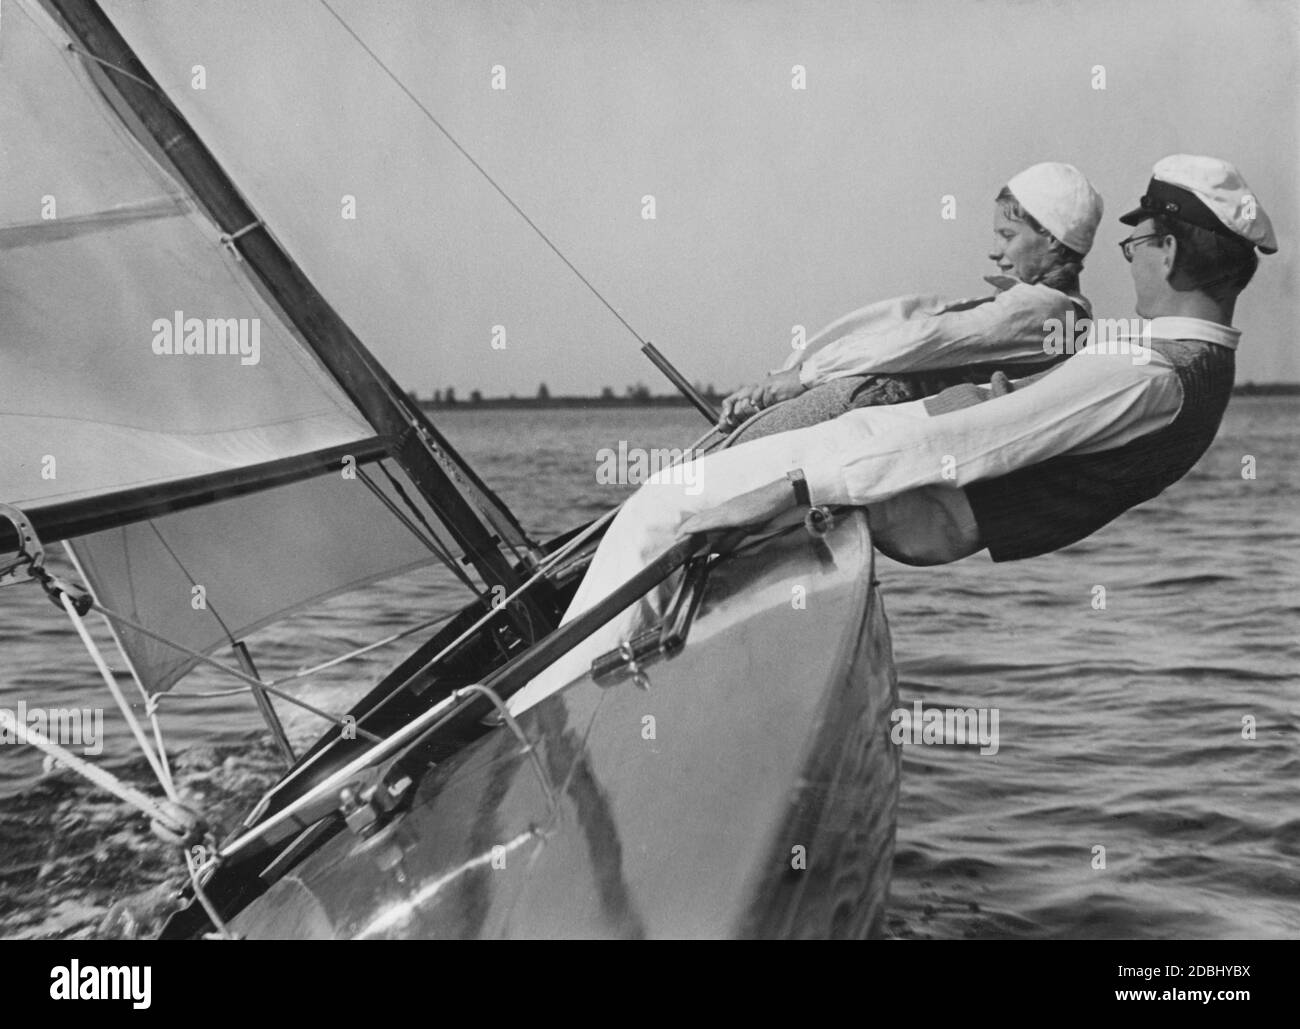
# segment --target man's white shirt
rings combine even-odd
[[[999,476],[1057,456],[1114,449],[1171,424],[1182,405],[1182,388],[1173,366],[1154,350],[1148,350],[1149,362],[1137,363],[1130,352],[1079,353],[1032,381],[1014,380],[1015,391],[990,401],[935,416],[928,415],[924,401],[857,409],[805,431],[818,435],[804,468],[813,503],[866,505],[882,502],[914,489],[930,486],[962,487],[973,482]],[[1237,349],[1240,331],[1202,319],[1165,316],[1149,322],[1152,339],[1191,340]]]

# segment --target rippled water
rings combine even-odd
[[[1300,506],[1300,404],[1294,398],[1234,398],[1214,447],[1188,479],[1064,553],[1002,566],[981,557],[943,568],[911,569],[880,558],[879,571],[891,624],[903,705],[997,708],[999,752],[956,746],[907,746],[887,934],[896,937],[1300,937]],[[0,936],[85,935],[95,931],[113,900],[165,881],[175,870],[138,817],[64,773],[43,776],[38,754],[9,746],[0,757]],[[640,410],[439,412],[437,423],[539,537],[560,531],[606,508],[621,490],[595,484],[596,451],[605,445],[686,446],[703,428],[691,410]],[[429,571],[343,597],[255,636],[249,641],[263,673],[278,676],[457,606],[461,598],[444,575]],[[183,784],[226,824],[274,777],[275,761],[247,698],[168,702],[165,725]],[[27,587],[0,592],[0,704],[104,705],[105,691],[62,615]],[[414,645],[388,650],[313,678],[304,697],[337,711]],[[109,713],[109,765],[144,785],[148,780],[123,728]],[[149,931],[148,904],[114,912],[98,931],[112,935]],[[288,716],[294,738],[309,740],[318,727],[310,716]],[[194,691],[222,687],[220,678],[197,672],[183,686]],[[1244,456],[1254,457],[1256,478],[1242,478]],[[1254,739],[1243,739],[1243,719],[1254,720]]]

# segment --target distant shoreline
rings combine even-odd
[[[554,409],[575,408],[604,408],[691,407],[690,401],[676,394],[643,398],[604,398],[597,396],[564,396],[541,399],[533,397],[496,397],[473,400],[457,400],[451,403],[421,398],[417,401],[423,410],[490,409],[511,408]],[[720,405],[723,396],[705,397],[716,406]]]
[[[687,399],[676,394],[653,396],[622,397],[594,396],[514,397],[482,397],[449,402],[427,398],[418,398],[417,402],[422,409],[439,411],[463,409],[561,409],[584,408],[674,408],[691,406]],[[1233,390],[1233,396],[1300,396],[1300,383],[1259,383],[1247,382],[1236,385]],[[709,394],[704,398],[716,406],[720,405],[723,395]]]
[[[1268,396],[1279,395],[1285,396],[1300,395],[1300,383],[1272,383],[1258,384],[1250,382],[1234,385],[1233,395],[1264,395]]]

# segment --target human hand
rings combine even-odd
[[[719,425],[720,430],[729,431],[761,409],[762,383],[741,387],[725,397],[722,403]]]
[[[771,374],[757,384],[741,387],[723,399],[719,428],[726,430],[733,428],[749,417],[761,410],[799,395],[806,390],[799,377],[799,366]]]
[[[761,407],[769,407],[799,395],[807,389],[800,380],[800,366],[795,367],[770,374],[762,384],[763,390],[761,400]]]

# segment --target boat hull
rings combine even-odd
[[[859,512],[844,519],[818,548],[802,530],[768,542],[717,566],[686,646],[677,656],[647,665],[648,689],[626,681],[604,688],[585,677],[523,713],[517,721],[529,748],[505,725],[487,734],[423,776],[410,807],[369,839],[343,831],[291,869],[231,922],[244,937],[431,938],[861,937],[877,931],[884,915],[892,856],[899,773],[898,749],[889,741],[889,715],[896,705],[896,679],[865,518]]]

